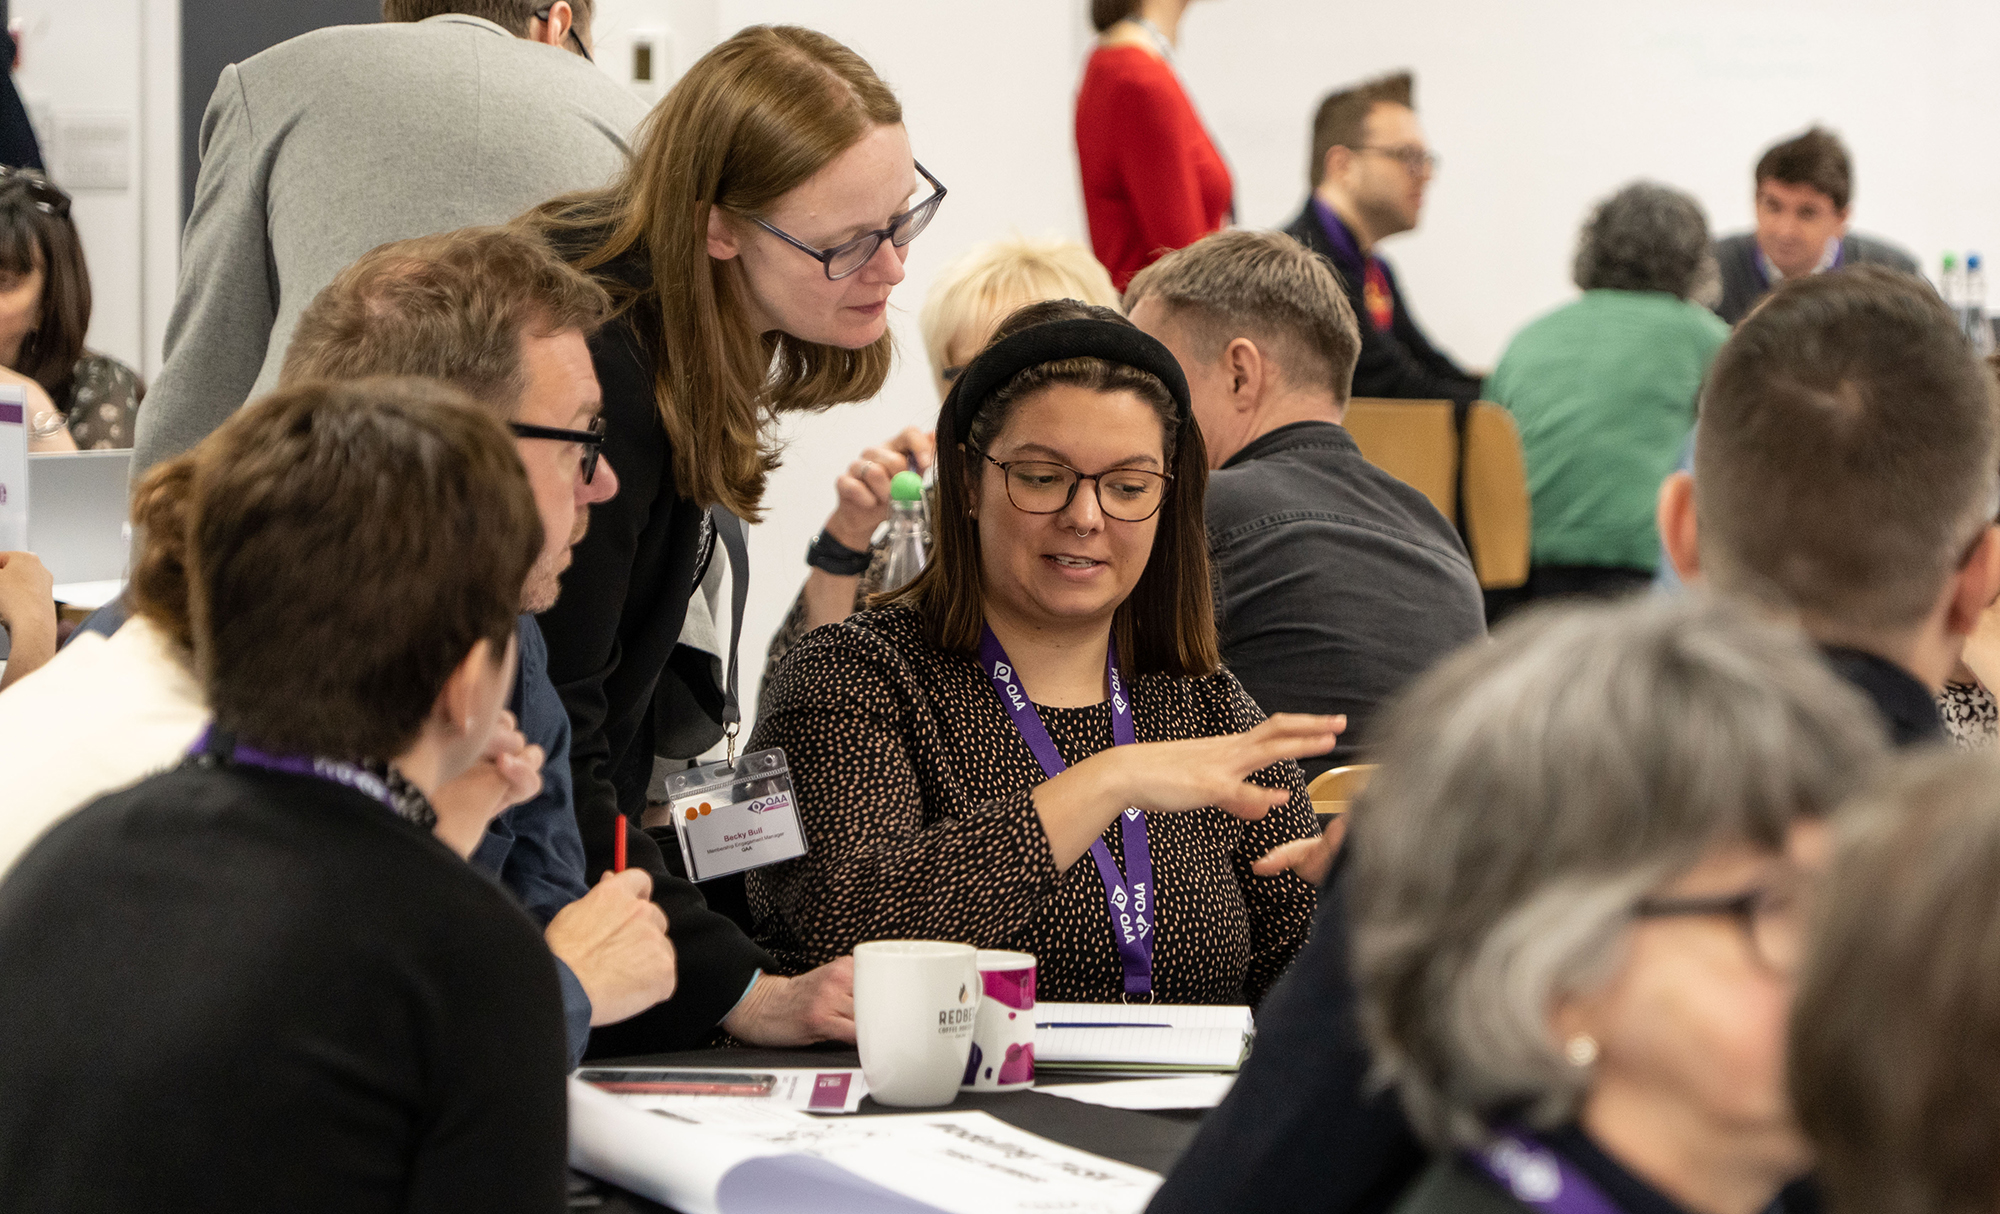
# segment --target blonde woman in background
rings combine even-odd
[[[941,401],[966,363],[983,348],[1002,319],[1026,303],[1066,298],[1106,307],[1119,307],[1119,297],[1106,270],[1083,245],[1067,240],[1016,236],[977,245],[943,269],[929,291],[920,318],[920,330]],[[928,471],[934,459],[934,432],[910,426],[888,440],[864,450],[835,480],[837,507],[808,549],[810,572],[793,607],[769,645],[763,683],[768,686],[785,654],[806,634],[864,608],[866,596],[880,589],[887,545],[872,539],[890,513],[890,478],[902,470]]]

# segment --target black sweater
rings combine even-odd
[[[627,832],[629,866],[649,871],[677,953],[678,983],[675,997],[630,1020],[592,1033],[591,1056],[687,1049],[703,1041],[740,999],[756,971],[774,964],[734,922],[710,909],[698,888],[671,869],[659,846],[639,828],[654,756],[656,690],[674,652],[705,554],[704,508],[678,493],[669,441],[655,401],[653,345],[639,335],[660,330],[657,298],[649,294],[591,340],[606,425],[604,454],[621,485],[613,499],[593,505],[587,535],[575,548],[558,603],[538,618],[549,650],[548,671],[572,720],[571,766],[577,818],[586,852],[586,879],[592,884],[611,866],[616,829]],[[651,281],[643,258],[635,252],[598,271],[638,286]]]
[[[316,778],[244,769],[184,767],[98,801],[51,830],[0,885],[0,1210],[219,1212],[560,1211],[565,1193],[565,1038],[555,969],[539,933],[503,891],[432,838],[365,795]]]

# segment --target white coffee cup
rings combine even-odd
[[[1036,958],[1031,954],[999,950],[978,950],[977,961],[982,990],[971,1049],[960,1087],[968,1091],[1017,1091],[1034,1086],[1034,1043]]]
[[[936,941],[904,941],[863,942],[854,948],[854,996],[858,1051],[870,1094],[882,1104],[899,1107],[932,1107],[950,1103],[957,1093],[970,1048],[981,998],[976,949],[970,945]]]

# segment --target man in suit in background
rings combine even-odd
[[[646,107],[588,61],[590,0],[383,0],[384,24],[329,27],[287,41],[224,70],[202,121],[200,178],[182,245],[180,280],[165,342],[165,363],[138,418],[134,472],[195,445],[242,404],[274,387],[294,324],[307,305],[338,271],[378,244],[464,227],[502,222],[551,196],[603,183],[625,163],[628,136]]]
[[[1759,160],[1755,172],[1756,229],[1717,240],[1715,252],[1723,284],[1722,298],[1715,310],[1728,324],[1738,323],[1777,282],[1848,265],[1882,264],[1909,274],[1918,271],[1913,256],[1884,240],[1848,232],[1852,190],[1852,165],[1847,149],[1834,133],[1815,126],[1798,136],[1770,147]]]
[[[1414,321],[1387,262],[1373,252],[1379,240],[1417,227],[1424,192],[1436,165],[1413,110],[1413,77],[1406,71],[1332,93],[1321,102],[1314,122],[1311,158],[1312,193],[1302,213],[1284,231],[1331,261],[1341,278],[1361,330],[1362,344],[1351,391],[1355,397],[1472,400],[1479,396],[1480,380],[1433,346]]]

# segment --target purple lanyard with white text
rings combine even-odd
[[[272,754],[234,740],[229,734],[217,731],[211,724],[187,752],[194,757],[208,756],[230,764],[317,778],[352,789],[374,799],[399,816],[395,798],[386,782],[357,765],[343,761],[292,754]]]
[[[1154,889],[1148,832],[1143,814],[1137,808],[1127,808],[1119,819],[1126,871],[1121,874],[1102,837],[1092,843],[1090,853],[1102,881],[1124,977],[1126,995],[1151,995],[1153,943],[1151,913]],[[981,661],[1011,719],[1048,777],[1053,778],[1068,768],[1026,695],[1001,644],[989,627],[982,630]],[[1136,740],[1131,710],[1115,660],[1115,646],[1107,646],[1107,666],[1113,745],[1128,745]]]
[[[1465,1153],[1465,1159],[1521,1202],[1541,1214],[1621,1214],[1615,1203],[1594,1183],[1565,1158],[1536,1139],[1519,1131],[1499,1131],[1484,1150]]]

